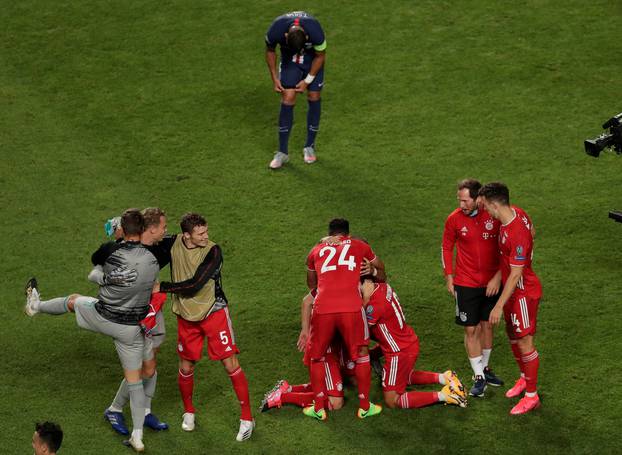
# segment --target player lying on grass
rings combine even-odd
[[[390,408],[419,408],[440,402],[466,407],[467,401],[464,389],[456,374],[450,370],[440,373],[414,370],[419,351],[419,343],[418,338],[412,327],[407,324],[396,293],[387,283],[379,283],[364,278],[362,285],[362,292],[371,338],[378,342],[385,358],[382,379],[382,386],[386,405]],[[407,386],[412,384],[440,384],[444,386],[440,392],[406,391]]]

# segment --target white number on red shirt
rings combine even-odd
[[[345,244],[340,254],[336,265],[331,265],[330,263],[334,257],[337,251],[335,247],[330,246],[326,246],[321,249],[318,256],[323,257],[327,252],[328,256],[323,263],[321,268],[320,273],[323,273],[336,270],[338,266],[346,266],[348,270],[352,271],[356,269],[356,263],[354,255],[347,256],[350,246],[350,244]]]

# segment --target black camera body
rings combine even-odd
[[[604,133],[593,139],[584,140],[585,152],[589,155],[595,157],[599,157],[601,151],[606,148],[613,148],[617,154],[622,154],[622,113],[620,113],[606,122],[602,126],[603,129],[609,129],[609,133]]]

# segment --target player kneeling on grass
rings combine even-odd
[[[414,370],[419,351],[419,340],[412,327],[407,324],[396,293],[387,283],[375,283],[370,279],[363,279],[362,291],[371,337],[378,342],[385,357],[382,380],[385,403],[390,408],[419,408],[439,402],[465,407],[467,406],[466,394],[460,381],[453,371],[449,370],[443,373]],[[406,391],[406,387],[412,384],[440,384],[444,386],[440,392]]]
[[[340,362],[341,354],[343,350],[341,340],[334,340],[324,358],[325,384],[324,393],[326,397],[325,405],[328,410],[338,410],[343,406],[344,400],[342,373],[346,362]],[[280,380],[270,391],[266,393],[261,403],[259,410],[264,412],[275,407],[279,408],[284,404],[290,404],[304,408],[313,404],[314,396],[310,382],[305,384],[291,385],[285,380]],[[309,334],[310,318],[315,294],[315,290],[310,292],[303,298],[301,308],[301,331],[297,344],[298,350],[305,352],[303,363],[310,369],[311,363],[309,345]]]

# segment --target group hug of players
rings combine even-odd
[[[302,300],[302,328],[297,347],[305,352],[304,363],[309,367],[310,383],[295,386],[282,379],[265,396],[260,409],[264,411],[287,404],[301,406],[305,415],[321,420],[327,419],[326,410],[340,409],[343,404],[343,377],[356,377],[359,401],[358,418],[364,418],[381,413],[382,406],[369,402],[370,378],[370,361],[385,356],[381,374],[385,405],[391,408],[418,408],[440,402],[466,407],[467,399],[464,387],[454,372],[437,373],[417,370],[415,366],[419,351],[418,337],[407,323],[396,292],[385,280],[384,266],[366,242],[350,236],[348,221],[336,218],[329,223],[329,235],[312,249],[307,259],[307,283],[311,292]],[[531,267],[534,229],[528,215],[520,208],[510,205],[508,188],[503,183],[491,183],[482,187],[478,181],[470,179],[459,182],[457,195],[460,206],[447,217],[443,238],[443,264],[448,288],[456,300],[456,323],[465,327],[465,345],[473,371],[474,384],[469,393],[472,397],[483,397],[487,385],[501,386],[504,382],[494,374],[488,365],[492,348],[492,326],[504,317],[511,347],[521,373],[514,386],[505,393],[509,399],[525,394],[509,412],[514,415],[527,413],[540,405],[536,388],[539,359],[534,343],[537,312],[542,288]],[[442,384],[440,392],[407,391],[407,386],[415,384]],[[377,344],[368,350],[370,336]],[[454,266],[454,248],[458,251]]]

